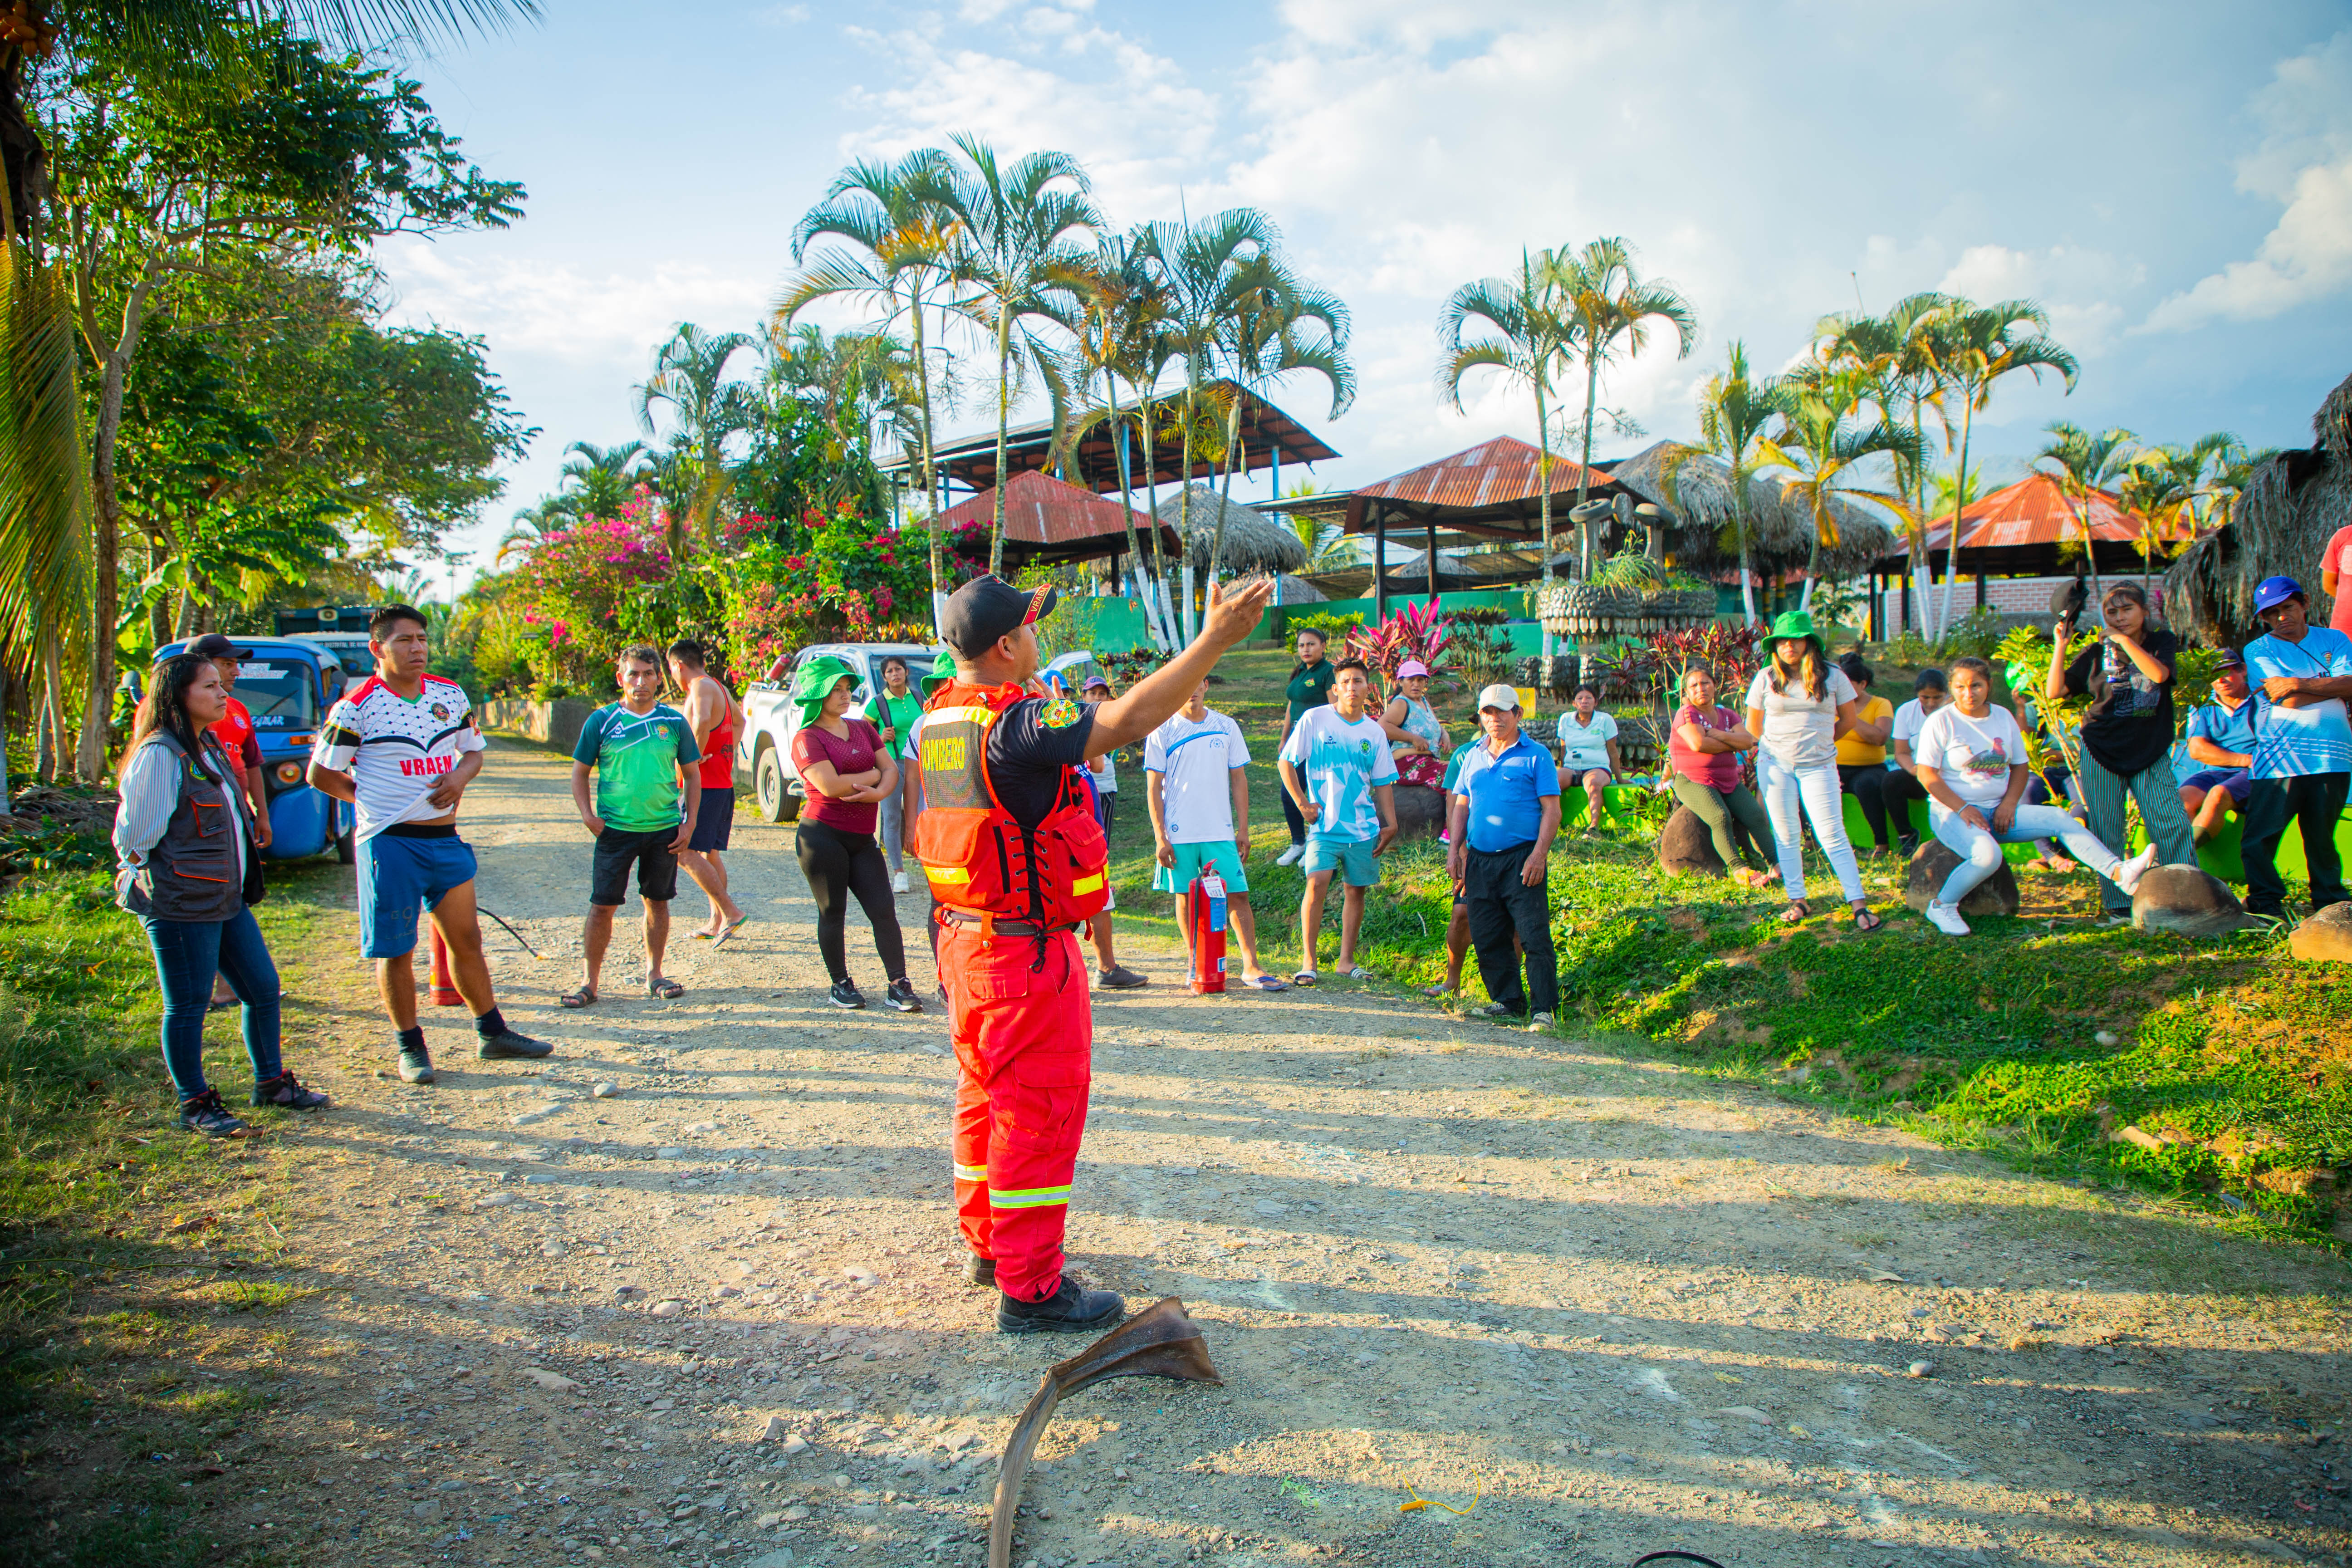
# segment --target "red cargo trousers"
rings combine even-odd
[[[960,1071],[952,1129],[955,1188],[962,1237],[974,1255],[995,1259],[997,1289],[1015,1300],[1034,1302],[1053,1294],[1062,1278],[1066,1213],[1087,1107],[1091,1068],[1091,1001],[1086,967],[1075,932],[1046,937],[1041,964],[1038,938],[1001,933],[985,944],[978,928],[946,922],[938,926],[937,968],[950,1001],[952,1037]]]

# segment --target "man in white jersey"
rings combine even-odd
[[[509,1029],[496,1004],[482,945],[474,890],[475,857],[454,826],[464,788],[481,769],[485,746],[466,693],[457,683],[426,673],[429,647],[425,616],[404,605],[376,610],[368,626],[376,673],[335,703],[316,742],[307,774],[311,786],[356,806],[358,903],[363,955],[374,960],[381,997],[398,1038],[399,1077],[406,1083],[431,1083],[435,1073],[417,1016],[413,961],[420,907],[428,910],[447,949],[456,987],[474,1013],[481,1058],[546,1058],[553,1047]]]

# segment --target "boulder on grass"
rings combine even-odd
[[[1400,784],[1392,788],[1393,805],[1398,824],[1400,841],[1433,837],[1445,826],[1446,797],[1443,792],[1425,785]]]
[[[1937,839],[1926,838],[1908,862],[1905,900],[1911,910],[1923,914],[1951,873],[1962,864],[1961,858]],[[2017,915],[2021,908],[2021,895],[2011,867],[2004,860],[1993,874],[1971,890],[1959,906],[1962,913],[1969,916]]]
[[[2191,937],[2218,936],[2263,924],[2247,912],[2226,884],[2194,864],[2165,864],[2151,868],[2143,878],[2132,899],[2132,920],[2136,929],[2170,932]]]
[[[1660,868],[1671,875],[1696,875],[1715,878],[1725,878],[1727,869],[1714,847],[1711,835],[1706,824],[1685,805],[1677,805],[1666,821],[1658,837],[1656,853]]]
[[[2291,952],[2298,959],[2352,963],[2352,903],[2336,903],[2316,911],[2295,928],[2290,937]]]

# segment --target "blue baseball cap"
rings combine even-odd
[[[2258,615],[2294,598],[2308,598],[2298,582],[2291,577],[2282,575],[2265,578],[2255,587],[2254,608]]]

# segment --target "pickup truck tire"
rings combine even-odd
[[[754,792],[756,806],[761,816],[771,823],[789,823],[797,820],[802,802],[791,794],[781,755],[772,743],[760,752],[754,769]]]

